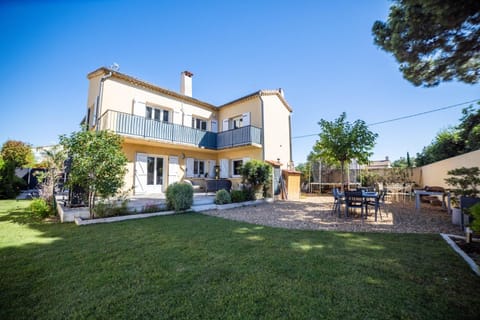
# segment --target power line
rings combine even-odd
[[[434,109],[427,111],[409,115],[391,119],[378,122],[369,124],[366,125],[368,126],[372,126],[387,123],[406,119],[423,115],[440,111],[457,107],[464,105],[473,103],[479,101],[480,101],[480,98],[464,102],[435,109]],[[316,134],[311,134],[293,137],[291,138],[294,139],[303,138],[320,135],[318,134],[320,133],[314,133]]]

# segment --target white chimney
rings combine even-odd
[[[181,73],[181,78],[180,93],[187,96],[192,97],[192,79],[193,73],[192,73],[188,71],[185,71]]]

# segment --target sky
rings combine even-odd
[[[59,135],[77,131],[86,112],[88,84],[86,74],[100,67],[118,63],[121,72],[173,91],[179,91],[181,71],[193,71],[193,97],[215,105],[220,105],[259,90],[282,88],[292,109],[293,160],[296,165],[304,161],[318,138],[320,119],[332,121],[345,111],[349,122],[360,119],[370,124],[480,99],[480,86],[453,82],[443,83],[433,88],[415,87],[403,78],[394,57],[374,45],[371,27],[376,20],[386,20],[391,2],[386,0],[249,1],[163,1],[26,0],[26,1],[0,1],[0,144],[12,138],[38,146],[57,144]],[[468,104],[407,119],[369,126],[371,130],[379,135],[371,160],[380,160],[388,156],[392,161],[404,157],[408,152],[413,156],[432,141],[438,132],[458,124],[462,108]]]

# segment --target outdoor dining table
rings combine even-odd
[[[417,212],[420,211],[420,206],[421,202],[420,200],[420,196],[424,195],[433,196],[438,196],[438,195],[442,196],[442,208],[447,209],[449,214],[451,211],[451,199],[450,192],[440,192],[432,191],[418,190],[414,190],[415,196],[415,208]],[[445,194],[447,197],[447,205],[445,202]]]
[[[361,193],[363,201],[362,200],[364,207],[365,205],[365,211],[368,216],[368,207],[367,202],[370,198],[375,200],[375,221],[377,221],[377,215],[379,204],[379,196],[378,192],[374,192],[362,191],[362,193]],[[345,204],[345,217],[347,217],[348,213],[348,206],[349,205]],[[345,199],[345,195],[346,194],[342,193],[340,194],[343,199]]]

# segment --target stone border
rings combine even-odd
[[[172,215],[177,213],[174,211],[161,211],[163,212],[145,213],[104,218],[90,219],[84,219],[80,217],[74,217],[75,224],[80,226],[85,225],[116,222],[128,220],[148,218],[150,217],[159,216]],[[190,210],[184,211],[183,212],[191,211],[196,212],[200,212],[210,210],[224,210],[241,207],[265,203],[268,202],[273,202],[273,199],[257,200],[238,203],[234,203],[222,205],[211,204],[192,206]]]
[[[478,276],[480,276],[480,269],[478,265],[459,247],[458,246],[451,238],[463,239],[464,237],[459,236],[450,234],[444,234],[442,233],[440,234],[443,238],[453,249],[456,252],[466,261],[474,273]]]

